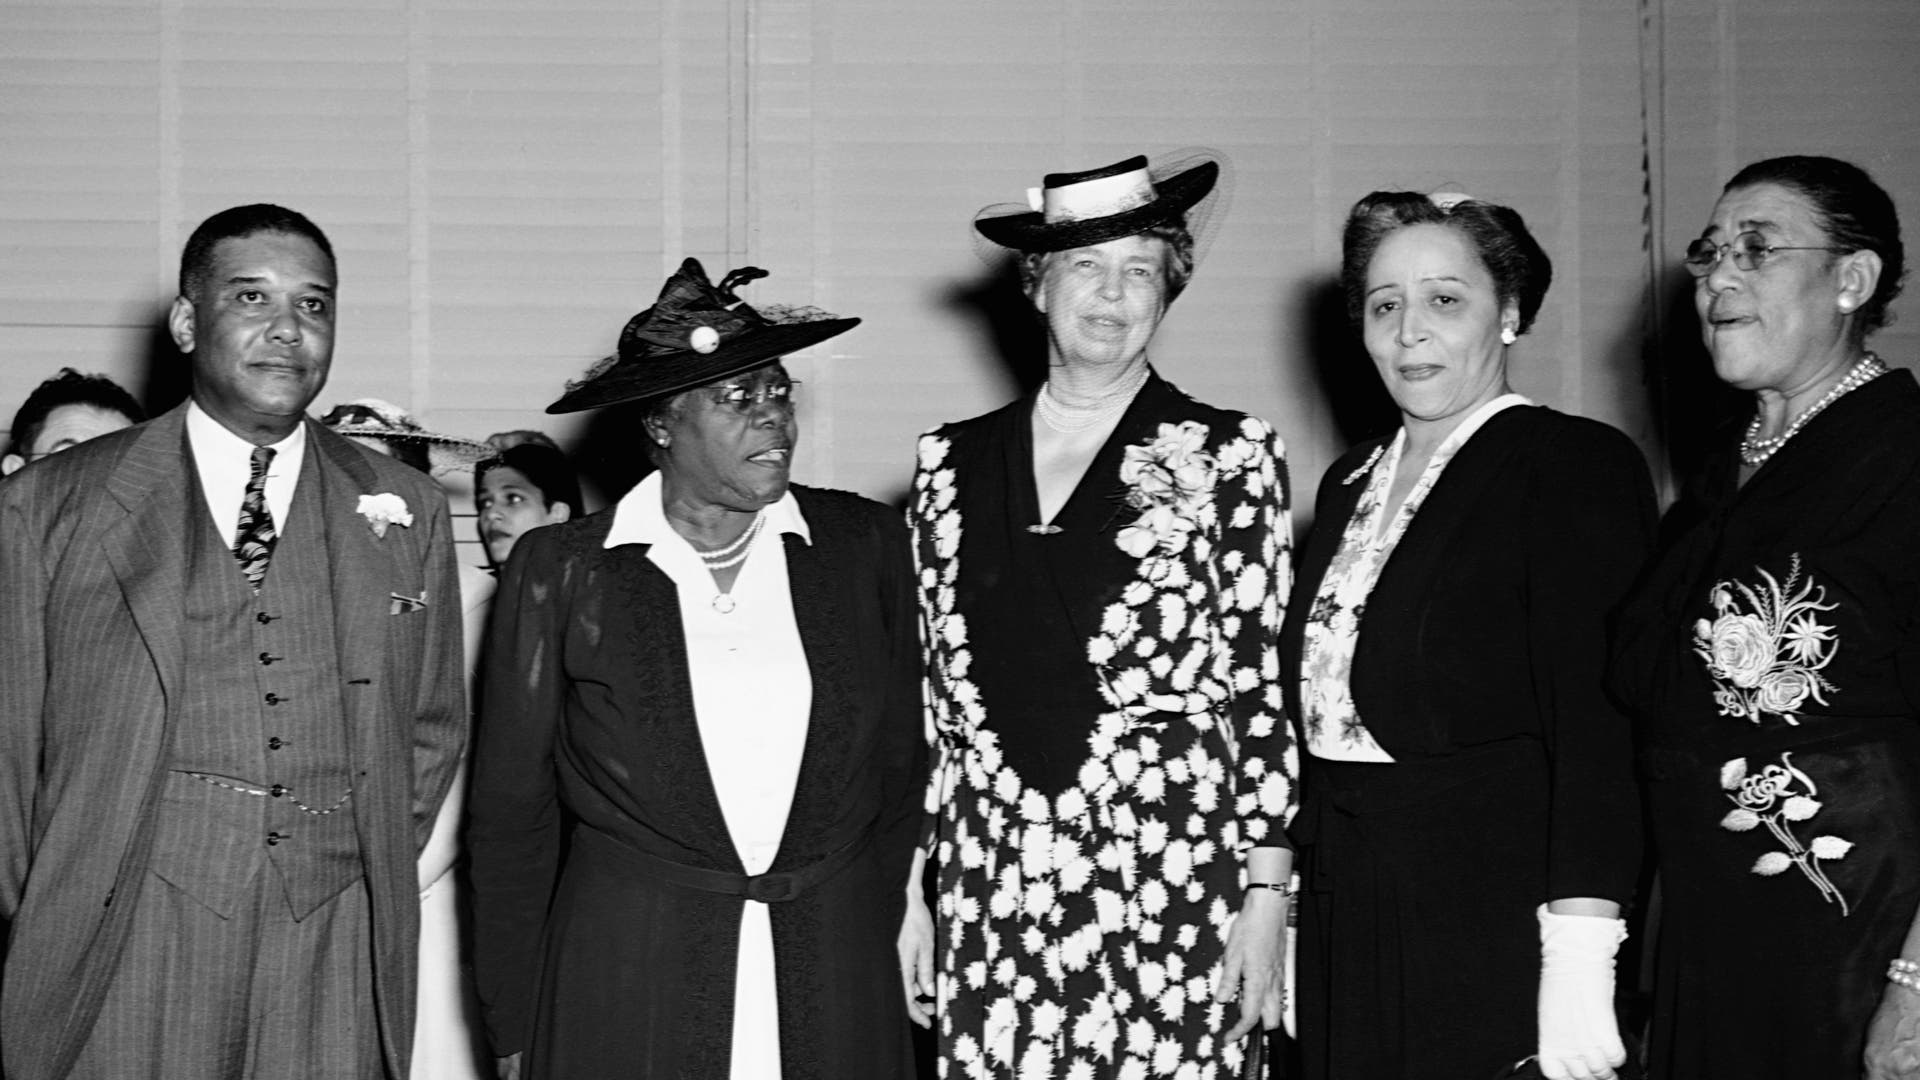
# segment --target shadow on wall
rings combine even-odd
[[[1015,257],[1009,253],[986,266],[974,278],[953,285],[939,296],[941,305],[975,325],[981,349],[990,354],[1020,396],[1034,392],[1046,378],[1048,349],[1044,327],[1021,287]]]
[[[1647,340],[1646,380],[1652,426],[1665,450],[1666,465],[1678,491],[1698,472],[1707,453],[1734,436],[1731,429],[1746,421],[1753,411],[1751,395],[1725,385],[1713,372],[1711,360],[1701,340],[1699,322],[1693,305],[1694,279],[1682,268],[1671,268],[1659,285],[1664,315],[1657,333]]]
[[[584,489],[598,493],[603,506],[612,506],[654,469],[646,450],[647,437],[642,419],[644,410],[640,404],[630,403],[600,408],[589,414],[586,424],[570,455]]]
[[[1323,413],[1331,418],[1341,454],[1358,443],[1392,433],[1400,423],[1399,411],[1384,388],[1358,332],[1348,316],[1344,292],[1336,274],[1308,281],[1297,290],[1288,320],[1305,330],[1301,337],[1310,353],[1311,390],[1319,392]],[[1304,490],[1310,498],[1320,478],[1297,478],[1312,481]]]
[[[183,402],[189,395],[191,387],[190,361],[175,346],[168,327],[169,302],[158,306],[149,322],[135,361],[135,370],[144,373],[125,387],[146,409],[149,416],[158,416]]]

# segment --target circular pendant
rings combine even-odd
[[[727,593],[716,594],[712,602],[713,609],[720,614],[727,614],[732,612],[736,606],[734,599]]]

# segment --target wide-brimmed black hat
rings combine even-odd
[[[841,318],[810,307],[768,307],[758,311],[734,295],[734,289],[769,274],[757,266],[731,270],[715,287],[698,261],[689,257],[667,281],[654,305],[631,318],[621,333],[616,354],[600,361],[580,379],[569,383],[566,394],[545,409],[549,413],[565,413],[674,394],[765,365],[859,325],[859,318]]]
[[[1180,219],[1198,239],[1207,224],[1189,217],[1216,188],[1222,172],[1218,153],[1190,149],[1151,164],[1143,154],[1091,171],[1046,174],[1043,187],[1028,190],[1028,205],[1001,203],[984,208],[974,219],[975,229],[994,244],[1024,252],[1046,252],[1072,249],[1134,235],[1152,227]]]

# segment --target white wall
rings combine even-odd
[[[1368,189],[1452,185],[1521,209],[1557,263],[1540,326],[1516,350],[1516,387],[1548,404],[1617,423],[1653,449],[1662,431],[1648,405],[1650,312],[1725,176],[1752,158],[1785,151],[1836,153],[1867,164],[1920,220],[1920,122],[1915,119],[1920,6],[1905,0],[1123,0],[602,0],[404,0],[4,2],[0,17],[0,419],[61,364],[108,373],[164,399],[180,377],[158,326],[184,238],[205,215],[237,202],[277,201],[309,213],[339,248],[343,286],[336,374],[317,407],[368,394],[410,406],[432,427],[470,436],[533,425],[582,446],[590,420],[541,415],[566,380],[605,352],[683,254],[702,258],[715,275],[750,261],[774,272],[748,298],[812,303],[868,321],[791,364],[806,384],[799,479],[891,498],[905,486],[916,431],[997,406],[1017,390],[980,303],[998,301],[968,225],[983,204],[1017,200],[1044,173],[1196,144],[1222,150],[1235,168],[1226,226],[1152,347],[1160,369],[1197,396],[1269,417],[1289,439],[1300,503],[1355,430],[1352,337],[1327,301],[1345,209]],[[1920,341],[1905,323],[1878,342],[1891,361],[1908,362]],[[592,454],[629,453],[621,432],[594,431]]]

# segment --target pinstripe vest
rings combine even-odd
[[[230,549],[231,537],[216,533],[197,480],[190,482],[187,574],[182,623],[186,673],[151,867],[159,875],[228,918],[251,897],[251,887],[264,864],[278,877],[295,918],[303,918],[363,875],[353,821],[354,804],[343,716],[317,455],[308,453],[260,594],[254,595]]]

